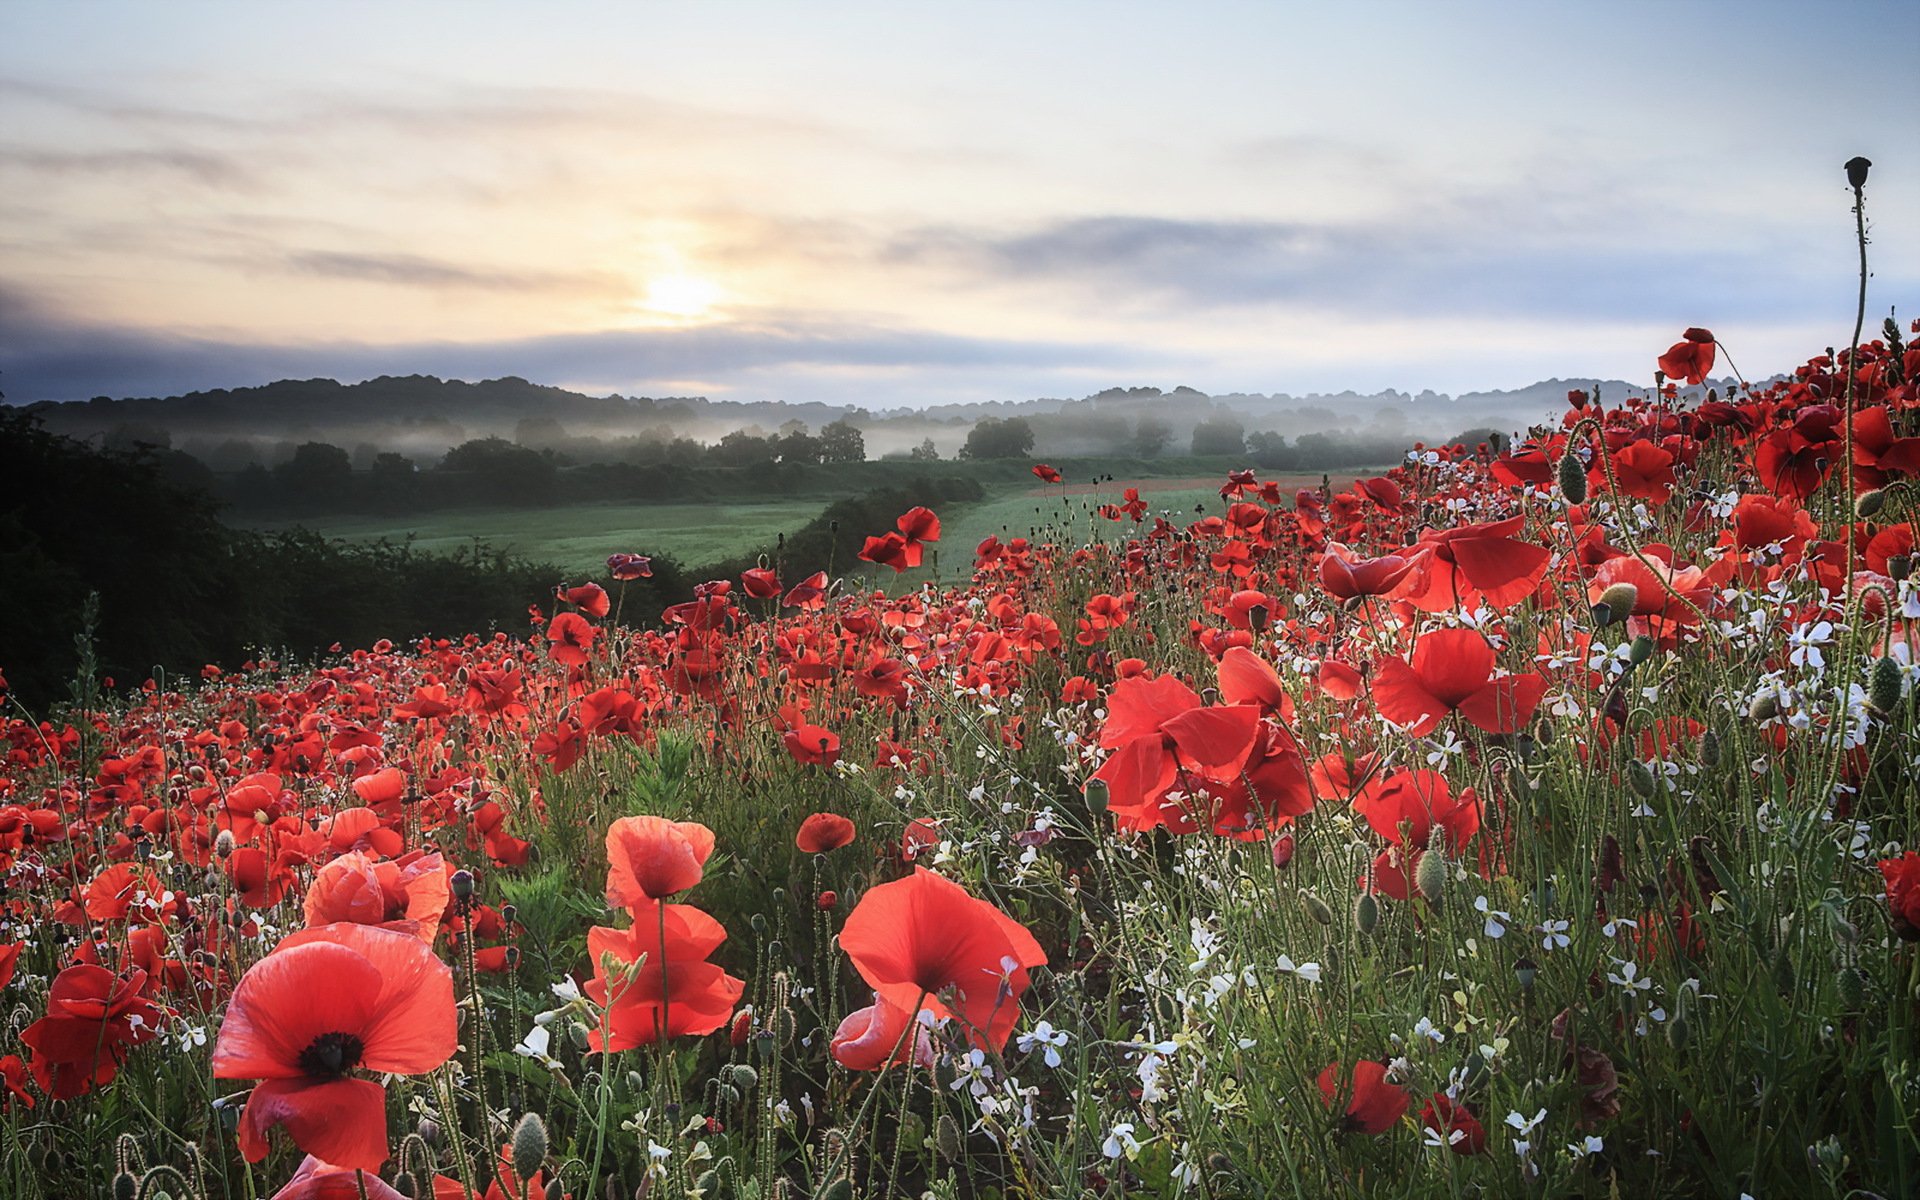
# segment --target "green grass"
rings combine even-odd
[[[262,522],[256,527],[270,529],[303,525],[330,537],[355,542],[411,540],[418,549],[439,552],[471,549],[477,539],[494,549],[508,550],[533,560],[551,562],[571,572],[604,574],[606,556],[617,551],[670,556],[692,566],[771,549],[779,535],[796,529],[818,514],[825,503],[816,497],[743,503],[659,504],[594,504],[535,509],[452,509],[406,517],[330,516],[280,522]]]

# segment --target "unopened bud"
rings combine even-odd
[[[1722,748],[1720,736],[1713,728],[1708,728],[1701,736],[1698,749],[1698,755],[1701,765],[1709,769],[1719,766]]]
[[[1860,494],[1856,499],[1854,508],[1856,516],[1863,520],[1872,518],[1884,509],[1886,501],[1885,489],[1873,489]]]
[[[1757,723],[1762,723],[1779,716],[1779,702],[1776,694],[1769,691],[1756,696],[1750,704],[1748,711],[1749,719]]]
[[[1573,448],[1569,447],[1561,458],[1557,468],[1559,487],[1567,503],[1571,505],[1584,504],[1588,494],[1588,481],[1586,468]]]
[[[1353,917],[1357,930],[1364,935],[1371,935],[1377,928],[1380,916],[1380,907],[1372,891],[1362,891],[1356,898],[1353,908]]]
[[[964,1143],[957,1123],[950,1114],[942,1113],[935,1122],[934,1131],[935,1148],[942,1158],[951,1163],[959,1160],[964,1150]]]
[[[1444,849],[1431,845],[1420,857],[1415,869],[1415,886],[1421,896],[1430,903],[1438,903],[1444,890],[1448,866]]]
[[[548,1132],[538,1113],[527,1112],[513,1129],[510,1143],[513,1172],[523,1184],[541,1170],[547,1157],[549,1146]]]
[[[1334,921],[1333,910],[1314,891],[1304,890],[1300,894],[1301,902],[1311,917],[1323,926],[1331,926]]]
[[[1836,978],[1837,989],[1844,1009],[1850,1012],[1858,1011],[1864,1008],[1866,999],[1866,976],[1857,966],[1848,966],[1841,969]]]
[[[1669,1044],[1676,1051],[1684,1050],[1690,1041],[1691,1035],[1690,1021],[1684,1012],[1677,1012],[1669,1022],[1666,1031]]]
[[[1628,582],[1618,582],[1605,589],[1593,607],[1594,621],[1597,627],[1604,627],[1630,615],[1638,602],[1639,590],[1635,584]]]
[[[1869,694],[1870,703],[1883,714],[1892,713],[1899,705],[1903,695],[1903,682],[1899,665],[1894,659],[1882,656],[1876,660],[1871,671]]]
[[[1634,792],[1644,799],[1651,799],[1657,792],[1657,783],[1648,765],[1639,759],[1629,759],[1626,766],[1626,773],[1629,784]]]

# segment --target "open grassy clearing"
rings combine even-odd
[[[301,525],[349,542],[411,541],[422,550],[440,552],[470,549],[477,541],[536,560],[551,562],[571,572],[603,574],[607,556],[618,551],[672,556],[694,566],[771,548],[780,534],[798,528],[819,513],[825,502],[816,497],[733,504],[595,504],[532,509],[459,509],[402,517],[348,515],[259,524],[266,530]]]

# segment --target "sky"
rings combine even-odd
[[[1650,381],[1654,360],[1687,326],[1706,325],[1749,378],[1787,369],[1850,336],[1857,265],[1844,161],[1873,158],[1870,317],[1920,311],[1920,79],[1901,52],[1920,14],[1910,3],[1226,3],[460,3],[8,3],[0,4],[0,389],[10,401],[158,395],[316,376],[521,377],[593,392],[902,406],[1088,394],[1116,384],[1264,392],[1483,390],[1566,376]]]

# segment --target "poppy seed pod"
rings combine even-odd
[[[1647,661],[1653,654],[1656,645],[1650,636],[1643,634],[1635,637],[1629,648],[1628,660],[1631,665],[1637,666]]]
[[[1912,559],[1910,555],[1890,555],[1887,561],[1887,573],[1890,578],[1897,582],[1906,580],[1911,575]]]
[[[452,896],[458,901],[465,902],[472,900],[476,886],[476,879],[472,872],[464,868],[453,873],[449,881]]]
[[[1538,964],[1529,957],[1523,957],[1515,961],[1513,969],[1516,981],[1522,990],[1530,990],[1533,986],[1537,976]]]
[[[1849,186],[1858,191],[1864,187],[1872,164],[1870,160],[1862,156],[1855,156],[1844,164]]]
[[[1577,453],[1570,447],[1561,458],[1557,469],[1559,487],[1568,504],[1577,505],[1584,503],[1588,495],[1588,483],[1586,470]]]
[[[1109,788],[1104,780],[1090,779],[1085,786],[1084,793],[1089,811],[1093,813],[1101,813],[1106,811],[1109,798]]]

